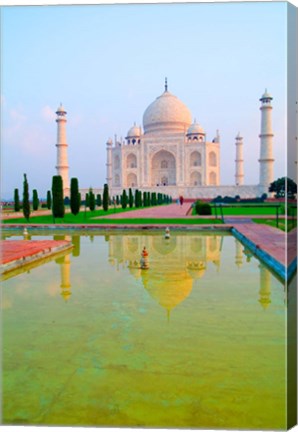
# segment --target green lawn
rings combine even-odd
[[[96,220],[91,219],[102,216],[107,216],[111,214],[120,213],[125,213],[136,209],[134,208],[129,208],[125,209],[119,208],[110,208],[106,213],[103,209],[92,211],[94,212],[88,211],[82,211],[77,215],[75,216],[71,213],[65,213],[64,219],[56,218],[55,223],[75,224],[96,223]],[[29,223],[44,224],[50,224],[54,223],[52,215],[37,215],[32,213],[30,217]],[[21,218],[14,218],[12,217],[3,221],[3,223],[26,223],[26,221],[23,217]]]
[[[115,212],[113,211],[104,212],[101,210],[91,212],[87,212],[86,215],[82,212],[75,216],[69,213],[62,219],[57,217],[54,223],[59,224],[96,224],[100,225],[105,224],[157,224],[161,225],[178,224],[196,225],[199,224],[218,224],[222,222],[216,219],[184,218],[169,218],[165,219],[161,218],[125,218],[125,217],[118,219],[100,218],[100,216],[112,214]],[[53,218],[50,214],[46,216],[36,216],[29,219],[29,224],[53,224]],[[9,220],[5,220],[2,222],[6,224],[11,223],[27,223],[24,218],[11,218]],[[119,209],[117,213],[121,212],[122,209]]]
[[[284,231],[290,232],[293,228],[297,227],[297,221],[296,219],[292,220],[293,219],[288,219],[287,224],[285,219],[280,219],[278,224],[278,228]],[[271,226],[276,227],[276,220],[274,219],[261,219],[253,218],[252,221],[259,224],[265,224]]]

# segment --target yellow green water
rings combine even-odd
[[[161,232],[140,234],[131,232],[106,235],[73,235],[64,237],[73,241],[75,247],[71,253],[6,280],[2,286],[2,299],[3,371],[2,384],[3,424],[14,424],[104,426],[136,426],[189,428],[286,429],[285,293],[283,285],[258,261],[244,250],[243,246],[230,235],[181,233],[172,234],[170,240],[165,240]],[[143,245],[149,252],[149,270],[137,269]]]

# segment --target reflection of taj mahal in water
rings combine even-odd
[[[108,261],[111,266],[119,271],[128,272],[132,278],[138,281],[149,294],[152,299],[165,310],[168,315],[175,308],[189,297],[194,289],[205,289],[204,278],[208,276],[208,271],[220,273],[221,267],[221,255],[225,237],[221,235],[172,235],[168,241],[160,233],[155,235],[126,235],[116,234],[106,236],[106,241],[108,241],[109,255]],[[70,301],[72,293],[71,272],[71,253],[55,260],[60,267],[60,293],[65,301]],[[260,262],[259,267],[260,287],[257,300],[265,310],[270,304],[272,273]],[[234,260],[235,265],[239,270],[245,262],[249,262],[252,256],[248,250],[244,249],[240,242],[235,239]],[[141,270],[139,262],[142,250],[145,245],[149,252],[150,270]],[[80,236],[73,235],[71,239],[74,246],[72,253],[73,258],[80,255]]]

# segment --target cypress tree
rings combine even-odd
[[[156,206],[157,204],[156,192],[152,192],[151,199],[151,204],[152,206]]]
[[[57,175],[58,176],[53,176],[52,183],[52,200],[53,198],[52,213],[54,218],[62,218],[64,217],[65,209],[64,205],[63,188],[63,181],[61,176]]]
[[[89,193],[86,193],[85,196],[85,210],[88,206],[89,208]]]
[[[28,183],[26,174],[24,174],[23,191],[23,214],[27,221],[29,221],[30,214],[30,210],[29,193],[29,185]]]
[[[133,189],[129,188],[129,199],[128,197],[129,207],[132,208],[133,206],[134,201],[133,197],[132,190]]]
[[[146,207],[147,205],[147,193],[145,192],[143,192],[143,206]]]
[[[17,188],[14,191],[14,211],[17,212],[20,210],[20,207],[19,192]]]
[[[97,194],[96,201],[96,205],[99,207],[103,206],[102,205],[102,201],[101,194]]]
[[[106,211],[108,211],[109,205],[109,193],[108,184],[104,184],[103,197],[103,209]]]
[[[138,189],[136,189],[135,192],[135,207],[138,208],[139,206],[139,198]]]
[[[141,205],[142,199],[141,198],[142,194],[141,191],[138,190],[137,193],[138,207],[141,207],[142,203]]]
[[[47,194],[47,208],[50,209],[51,209],[52,203],[52,198],[51,193],[48,189]]]
[[[34,189],[33,192],[33,201],[32,199],[33,205],[33,209],[34,211],[38,210],[39,205],[39,201],[38,194],[36,189]]]
[[[70,204],[71,212],[73,215],[77,215],[79,213],[80,207],[80,203],[79,188],[78,179],[76,178],[71,178],[70,195]]]
[[[119,205],[120,201],[119,196],[118,194],[116,197],[116,204]]]
[[[125,190],[124,188],[122,195],[122,207],[124,210],[127,206],[127,200],[128,202],[127,195]]]
[[[95,207],[95,196],[91,187],[89,190],[89,207],[91,211],[94,211]]]

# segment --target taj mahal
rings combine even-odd
[[[193,117],[187,106],[177,97],[168,90],[167,78],[165,80],[164,92],[153,101],[144,111],[142,127],[135,124],[128,130],[125,139],[108,139],[106,145],[106,180],[111,196],[121,195],[123,189],[162,192],[175,198],[181,195],[187,198],[213,198],[217,196],[234,196],[238,195],[242,198],[256,197],[268,192],[268,188],[273,179],[273,139],[271,115],[272,109],[271,102],[273,98],[267,91],[260,97],[261,125],[260,132],[258,136],[260,141],[260,151],[256,158],[259,163],[259,183],[255,185],[244,185],[244,178],[243,139],[238,132],[235,138],[235,183],[231,185],[221,185],[220,178],[220,161],[221,141],[218,129],[211,141],[207,141],[205,130]],[[58,128],[57,149],[57,173],[62,176],[65,196],[69,196],[69,169],[67,155],[66,124],[66,112],[62,105],[56,111]],[[95,192],[100,193],[103,188],[94,188]],[[82,188],[82,194],[88,191]]]

